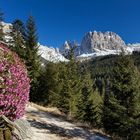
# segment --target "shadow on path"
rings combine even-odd
[[[72,138],[74,137],[78,137],[82,138],[86,140],[92,140],[89,138],[94,137],[95,137],[95,134],[88,131],[86,131],[80,128],[66,129],[58,126],[54,124],[47,124],[46,122],[42,122],[31,120],[29,120],[30,123],[32,127],[36,127],[38,129],[47,129],[51,132],[50,133],[56,134],[62,137]]]
[[[64,120],[60,118],[57,118],[51,114],[48,113],[43,111],[29,111],[31,112],[27,112],[29,113],[34,116],[35,116],[40,119],[35,119],[31,120],[29,119],[28,121],[32,127],[34,127],[38,129],[44,129],[49,130],[50,133],[55,134],[61,137],[72,138],[81,138],[85,140],[108,140],[110,139],[105,136],[101,135],[95,132],[96,133],[92,132],[91,133],[88,129],[80,128],[82,127],[77,127],[72,125],[69,129],[65,128],[64,128],[53,123],[49,123],[43,120],[41,120],[41,118],[55,119],[56,120],[59,122],[63,122]]]

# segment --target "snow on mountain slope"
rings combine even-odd
[[[96,52],[92,53],[82,54],[76,57],[79,59],[84,59],[85,58],[89,59],[93,57],[102,56],[113,54],[115,55],[120,53],[122,51],[120,50],[101,50],[103,51],[99,50],[96,49]]]
[[[125,53],[126,54],[132,54],[132,53],[134,50],[134,48],[132,47],[125,46],[127,47],[120,49],[122,48],[118,49],[113,49],[115,50],[111,49],[113,50],[109,49],[100,50],[98,49],[94,49],[95,52],[91,53],[84,53],[76,57],[79,59],[82,58],[88,58],[89,57],[90,58],[99,56],[112,55],[119,55],[122,51],[122,49]]]
[[[44,46],[39,44],[39,52],[38,52],[40,56],[41,54],[41,58],[42,57],[48,61],[53,62],[57,62],[61,61],[62,62],[66,61],[67,62],[68,61],[64,56],[60,54],[58,49],[52,48],[48,48],[50,47]]]
[[[131,48],[131,51],[136,51],[140,52],[140,43],[135,43],[133,44],[129,44],[127,45],[130,50]]]
[[[102,56],[111,55],[117,55],[121,53],[121,50],[101,50],[103,51],[96,49],[96,52],[92,53],[82,54],[78,56],[77,57],[77,58],[79,61],[83,61],[88,60],[94,57]]]

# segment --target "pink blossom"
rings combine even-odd
[[[25,106],[29,99],[30,81],[30,80],[27,75],[27,71],[25,66],[20,59],[17,54],[9,50],[5,44],[0,43],[0,54],[2,54],[2,57],[0,57],[0,106],[1,110],[0,111],[0,115],[4,115],[8,117],[9,119],[13,121],[23,116],[25,108]]]

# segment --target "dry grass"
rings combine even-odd
[[[28,104],[38,109],[38,110],[51,113],[52,114],[61,115],[63,114],[59,111],[60,110],[55,107],[44,107],[40,105],[34,104],[36,103],[29,102]]]

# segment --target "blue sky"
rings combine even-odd
[[[86,32],[95,30],[100,31],[111,31],[115,32],[121,36],[126,43],[140,42],[140,0],[0,0],[0,8],[5,14],[5,22],[11,22],[17,18],[25,21],[31,13],[35,18],[38,31],[39,42],[45,45],[57,47],[61,46],[65,40],[74,40],[80,43],[82,38]]]

